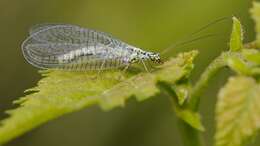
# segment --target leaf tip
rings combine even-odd
[[[239,19],[234,16],[232,18],[233,22],[232,33],[231,32],[230,46],[230,50],[233,51],[238,51],[242,49],[243,47],[243,31],[242,26],[239,20]]]

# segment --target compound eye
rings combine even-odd
[[[160,58],[158,60],[157,58],[157,62],[160,64],[163,64],[163,62]]]

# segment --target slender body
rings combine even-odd
[[[30,31],[30,36],[23,42],[22,47],[23,54],[26,60],[31,64],[36,67],[45,69],[52,68],[56,69],[75,70],[102,70],[128,66],[133,63],[138,62],[142,62],[148,60],[158,63],[160,63],[160,58],[159,53],[147,52],[138,48],[127,44],[105,33],[92,30],[73,25],[63,24],[43,24],[33,27]]]

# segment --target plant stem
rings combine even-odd
[[[202,138],[200,136],[200,132],[196,129],[195,129],[182,120],[183,119],[177,118],[178,127],[181,134],[181,135],[183,146],[204,146],[202,145],[203,143]],[[157,85],[161,90],[162,91],[168,96],[169,96],[173,107],[180,106],[178,103],[177,95],[176,94],[172,89],[169,84],[163,82],[159,82]]]
[[[199,131],[193,128],[189,125],[184,122],[183,120],[179,119],[178,120],[178,126],[181,136],[183,144],[183,146],[202,146],[204,145]]]
[[[209,81],[221,68],[226,66],[226,58],[228,54],[229,56],[228,52],[224,52],[212,62],[209,66],[203,73],[200,77],[200,78],[195,85],[191,93],[190,99],[188,105],[189,103],[189,107],[194,111],[197,111],[199,106],[200,98],[201,95],[205,88],[208,84]]]

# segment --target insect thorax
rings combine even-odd
[[[160,57],[158,53],[151,52],[147,52],[137,48],[134,48],[133,52],[130,57],[130,63],[134,63],[139,61],[143,61],[150,60],[153,62],[158,63],[162,62],[161,61]]]

